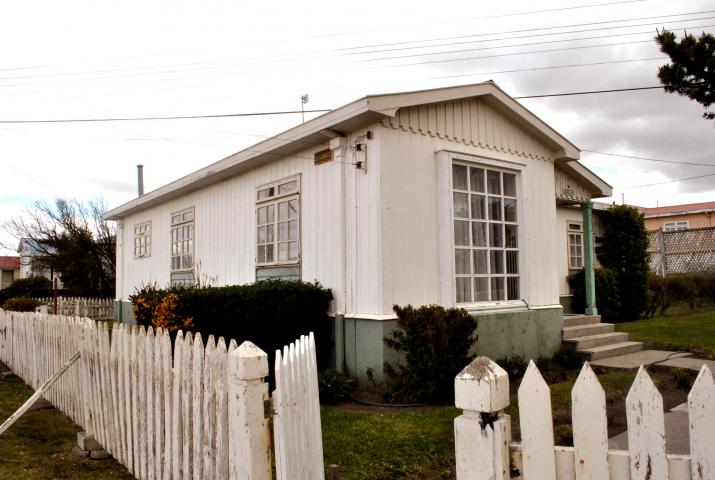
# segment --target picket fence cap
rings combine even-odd
[[[262,378],[268,376],[269,371],[268,366],[268,358],[265,352],[250,341],[245,341],[236,349],[230,355],[237,359],[235,374],[241,379],[249,380]]]
[[[491,413],[501,411],[509,405],[509,380],[508,375],[504,369],[487,357],[477,357],[455,377],[455,404],[458,409]]]

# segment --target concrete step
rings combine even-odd
[[[575,315],[563,315],[563,326],[568,327],[589,324],[600,323],[601,319],[601,315],[586,315],[579,314]]]
[[[615,328],[614,324],[604,323],[594,323],[592,324],[580,325],[576,326],[566,327],[563,328],[563,340],[575,338],[613,332]]]
[[[616,343],[620,343],[628,341],[629,337],[628,333],[620,332],[611,332],[609,333],[605,333],[579,337],[576,337],[565,340],[565,343],[572,345],[574,350],[579,350],[613,344]]]
[[[640,351],[644,348],[642,342],[627,341],[623,342],[580,350],[579,353],[585,356],[587,360],[596,360],[619,356]]]

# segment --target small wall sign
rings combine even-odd
[[[314,153],[314,165],[319,165],[333,160],[333,151],[330,149],[326,149]]]

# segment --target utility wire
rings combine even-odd
[[[445,37],[439,37],[427,39],[387,43],[348,47],[337,49],[340,51],[347,51],[356,50],[364,48],[390,47],[391,46],[438,41],[482,37],[491,35],[532,32],[558,29],[565,28],[573,28],[578,27],[635,21],[660,19],[677,16],[694,15],[708,14],[715,13],[715,9],[703,11],[682,13],[645,17],[639,17],[617,20],[612,20],[574,24],[568,24],[556,26],[522,29],[498,32],[492,32],[476,34]],[[673,20],[677,22],[682,20]],[[569,32],[560,32],[564,34]]]
[[[648,184],[628,187],[619,189],[620,190],[630,190],[649,187],[678,182],[709,177],[715,176],[715,172],[710,174],[700,175],[696,176],[676,179]]]
[[[639,3],[648,0],[627,0],[607,3],[591,4],[540,10],[527,11],[503,14],[499,14],[487,16],[466,18],[454,20],[448,20],[415,24],[401,27],[403,28],[411,28],[441,24],[462,22],[519,16],[536,14],[549,13],[571,10],[582,9],[633,3]],[[320,38],[350,35],[360,33],[372,32],[382,30],[378,28],[359,31],[332,33],[332,34],[317,35],[309,38]]]
[[[54,119],[0,120],[0,124],[58,123],[103,122],[126,121],[145,121],[168,120],[201,119],[262,116],[293,114],[301,113],[303,111],[297,110],[287,111],[251,112],[224,114],[195,115],[175,116],[135,117],[83,118],[85,119]],[[662,89],[667,86],[649,86],[574,92],[567,92],[547,94],[521,96],[511,97],[514,99],[526,99],[582,95],[626,92],[657,89]],[[322,113],[334,111],[330,109],[315,109],[311,110],[304,110],[305,113]],[[689,85],[698,85],[706,82],[694,82]],[[393,106],[391,107],[386,107],[385,110],[394,108],[399,106]]]
[[[674,164],[679,164],[697,166],[704,166],[715,167],[715,164],[709,163],[701,163],[681,161],[668,160],[628,155],[619,154],[586,149],[582,149],[581,151],[595,154],[616,157],[635,159],[649,161]]]

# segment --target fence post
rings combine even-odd
[[[500,412],[509,405],[509,381],[507,373],[493,361],[486,357],[477,357],[456,376],[455,383],[455,406],[464,411],[454,422],[456,465],[456,480],[498,480],[510,478],[509,447],[511,436],[510,417]]]
[[[659,249],[661,264],[661,274],[664,278],[667,274],[667,255],[663,229],[661,227],[658,231]]]
[[[245,341],[237,349],[230,353],[228,362],[229,388],[229,480],[267,480],[271,479],[270,444],[264,410],[264,402],[268,394],[268,386],[264,380],[268,373],[268,361],[266,353],[249,341]]]

